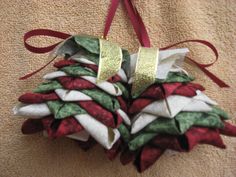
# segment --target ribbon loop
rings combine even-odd
[[[44,36],[53,37],[61,39],[66,39],[72,35],[61,32],[56,31],[47,29],[34,29],[36,30],[32,30],[26,33],[25,32],[24,38],[24,42],[25,48],[31,52],[40,54],[45,53],[47,53],[53,50],[60,42],[46,47],[35,47],[27,43],[27,40],[32,37],[39,36]]]
[[[193,39],[189,40],[186,40],[182,41],[169,45],[165,47],[160,48],[160,50],[165,50],[179,45],[180,44],[188,43],[190,42],[202,44],[206,46],[212,50],[215,56],[215,60],[213,62],[206,64],[199,63],[195,60],[189,57],[186,57],[187,59],[193,63],[200,69],[214,82],[220,87],[230,87],[225,82],[220,79],[208,70],[206,68],[211,66],[218,60],[219,56],[218,52],[214,45],[209,42],[205,40]]]

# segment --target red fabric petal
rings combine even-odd
[[[130,151],[128,147],[126,147],[121,153],[120,158],[120,163],[121,161],[122,165],[126,165],[133,161],[135,158],[135,152]]]
[[[185,83],[183,84],[175,90],[172,94],[180,95],[190,97],[192,97],[196,95],[196,90],[201,90],[201,91],[205,90],[205,88],[199,84],[189,83]]]
[[[95,87],[97,86],[92,83],[84,79],[80,78],[76,78],[67,76],[62,76],[64,77],[58,77],[57,79],[60,83],[65,89],[74,90],[90,89],[97,88]]]
[[[58,100],[59,98],[57,94],[53,92],[51,93],[46,94],[36,93],[26,93],[20,96],[18,99],[20,102],[30,104],[38,103],[42,103],[47,101]]]
[[[148,168],[156,162],[164,152],[165,150],[149,145],[147,145],[143,147],[141,151],[139,156],[138,157],[135,161],[135,165],[138,171],[141,172],[145,171]]]
[[[117,99],[120,105],[120,107],[123,111],[127,113],[128,109],[127,108],[127,104],[124,99],[120,96],[118,96]]]
[[[42,123],[41,119],[27,119],[22,125],[21,130],[23,134],[31,134],[43,131],[44,129],[44,127]]]
[[[47,128],[48,136],[52,138],[56,138],[61,137],[72,134],[82,131],[84,129],[80,123],[72,117],[68,117],[68,118],[63,119],[57,122],[56,121],[51,124],[49,128],[47,125]]]
[[[122,143],[120,139],[112,146],[112,148],[108,150],[106,149],[104,149],[105,153],[109,160],[114,160],[117,156],[121,150],[121,143]]]
[[[68,59],[64,59],[60,60],[54,63],[54,67],[59,68],[61,68],[72,65],[78,63],[76,61]]]
[[[185,151],[185,149],[183,149],[179,141],[178,136],[170,135],[158,135],[149,143],[152,145],[158,147],[162,149],[169,149],[177,151]]]
[[[223,129],[219,129],[219,132],[224,135],[235,137],[236,137],[236,126],[233,125],[227,122],[224,122],[224,128]]]
[[[155,101],[155,100],[143,98],[138,99],[134,100],[134,101],[131,105],[129,109],[129,113],[132,115],[133,115],[140,112],[143,108],[150,104],[154,101]]]
[[[222,139],[221,138],[218,129],[214,129],[199,127],[193,127],[187,131],[184,136],[186,139],[188,146],[188,151],[192,150],[197,144],[207,144],[215,146],[221,148],[225,148],[225,146]]]
[[[93,101],[82,101],[78,102],[78,104],[89,113],[92,117],[96,118],[96,119],[104,124],[109,127],[116,128],[117,126],[117,118],[118,118],[116,114],[113,115],[112,113],[108,111],[98,104]]]

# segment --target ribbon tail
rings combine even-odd
[[[19,78],[19,80],[23,80],[27,79],[37,73],[44,69],[46,67],[56,59],[56,57],[53,58],[46,64],[40,68],[38,69],[37,70],[25,75],[25,76]]]
[[[222,88],[227,87],[231,87],[225,83],[225,82],[220,79],[215,75],[208,70],[207,71],[206,67],[198,63],[192,59],[188,57],[185,57],[192,62],[202,71],[214,82],[220,87]]]

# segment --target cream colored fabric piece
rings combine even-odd
[[[176,96],[169,96],[166,100],[162,100],[154,102],[146,107],[138,114],[133,118],[131,129],[131,133],[134,134],[136,133],[155,120],[159,117],[174,118],[179,112],[183,111],[196,112],[208,112],[212,110],[211,106],[209,105],[216,105],[217,103],[198,90],[197,91],[197,95],[191,98],[182,96],[174,95]]]
[[[206,103],[216,103],[201,92],[199,91],[198,90],[198,95],[201,95],[201,101],[199,98],[200,96],[196,97],[198,98],[196,100],[195,97],[190,98],[188,97],[177,95],[172,95],[168,97],[165,99],[156,101],[150,104],[144,108],[141,112],[143,112],[155,115],[164,117],[171,118],[175,117],[179,112],[184,111],[204,112],[207,112],[212,110],[211,106],[210,106]]]
[[[125,124],[130,125],[131,125],[131,122],[129,117],[122,109],[118,109],[117,111],[122,118]]]
[[[140,131],[141,130],[146,126],[152,122],[159,117],[157,116],[152,114],[141,112],[140,114],[136,115],[133,119],[131,129],[131,134],[134,134]]]
[[[60,98],[61,100],[66,101],[85,101],[92,100],[91,97],[90,97],[83,93],[79,91],[75,90],[58,89],[57,89],[56,88],[55,92]]]
[[[100,83],[96,83],[96,79],[95,77],[87,76],[82,76],[80,77],[94,84],[98,87],[106,92],[111,95],[118,96],[122,95],[122,92],[119,87],[114,84],[111,83],[106,81]],[[43,78],[47,80],[55,79],[55,78],[63,76],[67,76],[67,74],[65,72],[61,71],[57,71],[53,72],[46,74]]]
[[[39,118],[47,116],[51,114],[51,113],[47,105],[48,104],[42,103],[40,104],[31,104],[27,105],[23,104],[20,104],[14,107],[13,110],[14,115],[25,116],[25,117],[34,118]]]
[[[82,114],[84,115],[76,115],[75,117],[88,133],[105,148],[108,149],[110,149],[117,140],[119,139],[120,135],[119,131],[116,129],[112,129],[106,126],[87,114]]]
[[[65,136],[71,139],[73,139],[86,142],[86,140],[87,142],[90,136],[88,132],[84,130],[82,131],[80,131],[80,132]]]

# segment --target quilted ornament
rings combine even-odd
[[[227,122],[229,116],[218,106],[216,102],[204,94],[204,86],[193,82],[195,78],[191,76],[183,68],[183,62],[187,60],[193,63],[199,68],[213,81],[221,87],[230,87],[206,68],[214,64],[218,58],[218,52],[212,44],[204,40],[186,40],[159,49],[151,46],[147,31],[140,15],[131,0],[124,0],[123,3],[141,46],[136,54],[130,55],[127,50],[121,48],[116,44],[105,40],[120,0],[112,0],[108,13],[102,38],[83,35],[71,35],[55,31],[42,29],[32,30],[24,35],[25,48],[36,53],[43,53],[52,52],[48,57],[52,59],[48,64],[36,71],[21,78],[26,79],[41,70],[58,57],[63,58],[53,64],[58,69],[44,76],[45,81],[32,92],[23,94],[18,99],[20,103],[13,109],[14,114],[27,118],[22,125],[22,134],[29,134],[41,132],[50,138],[67,137],[76,140],[82,149],[87,150],[97,143],[104,147],[106,156],[112,161],[119,155],[121,163],[125,165],[132,162],[139,172],[143,172],[157,161],[166,150],[181,152],[190,152],[197,144],[206,144],[221,148],[226,148],[220,134],[236,137],[236,126]],[[215,61],[209,64],[202,64],[186,56],[189,51],[187,48],[169,49],[188,42],[200,43],[211,49],[215,55]],[[61,38],[65,41],[43,48],[38,48],[27,44],[27,38],[42,35]]]

